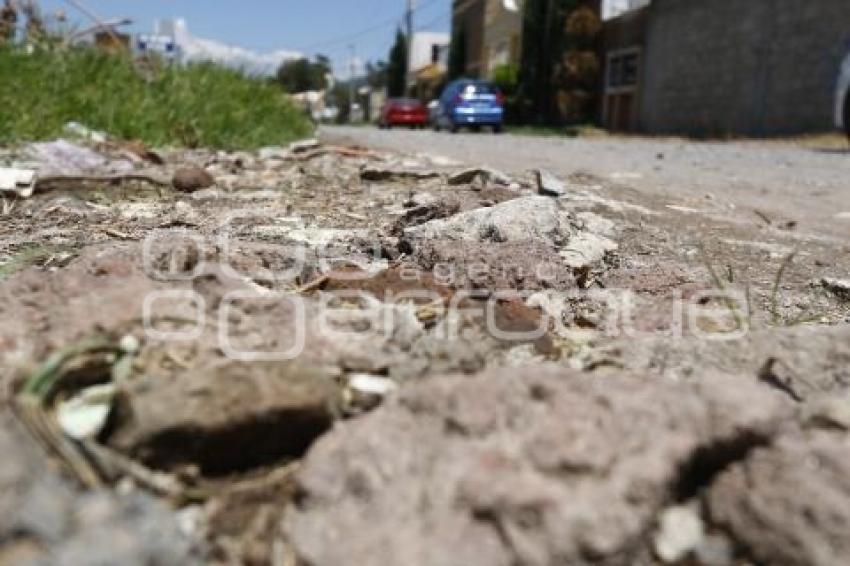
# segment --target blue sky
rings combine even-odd
[[[354,43],[360,60],[385,59],[393,39],[395,26],[401,22],[406,0],[92,0],[81,0],[83,5],[105,19],[125,16],[136,20],[132,30],[146,32],[151,30],[155,19],[185,17],[192,35],[258,51],[293,50],[312,55],[320,52],[328,55],[339,69],[334,70],[341,76],[345,74],[350,55],[349,45]],[[449,31],[451,0],[418,0],[414,27],[431,31]],[[42,10],[48,14],[59,8],[63,9],[73,21],[82,22],[88,21],[65,0],[41,0]]]

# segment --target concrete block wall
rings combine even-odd
[[[640,122],[643,131],[660,134],[768,136],[824,131],[833,129],[834,94],[841,62],[850,49],[850,0],[654,0],[649,16]]]

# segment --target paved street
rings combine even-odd
[[[585,139],[461,133],[455,134],[402,130],[383,131],[369,127],[325,127],[320,132],[328,140],[354,142],[372,147],[409,152],[424,152],[447,156],[469,164],[487,164],[513,174],[535,168],[544,168],[562,176],[585,173],[598,177],[604,191],[613,198],[631,199],[651,208],[682,207],[724,216],[733,222],[764,224],[763,214],[773,222],[796,222],[797,235],[812,235],[847,240],[850,230],[850,153],[833,147],[817,148],[778,142],[695,142],[676,139],[609,138]]]

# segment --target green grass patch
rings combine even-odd
[[[42,264],[59,253],[72,251],[66,246],[42,246],[33,244],[24,247],[18,252],[5,260],[0,260],[0,281],[30,266]]]
[[[128,56],[109,55],[87,48],[76,48],[65,50],[39,50],[29,54],[18,48],[1,48],[0,57],[0,143],[13,144],[25,141],[52,139],[63,135],[63,126],[72,120],[120,139],[138,139],[154,146],[198,146],[231,149],[246,149],[285,143],[310,134],[313,127],[305,116],[278,87],[261,78],[250,77],[239,71],[208,63],[179,66],[153,61],[137,61]]]

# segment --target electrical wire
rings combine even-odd
[[[319,48],[323,48],[344,43],[349,43],[353,40],[378,31],[383,30],[391,26],[397,26],[401,23],[402,16],[394,16],[394,17],[368,27],[357,32],[305,46],[293,48],[299,51],[311,51]],[[427,0],[413,9],[415,13],[437,2],[439,0]]]

